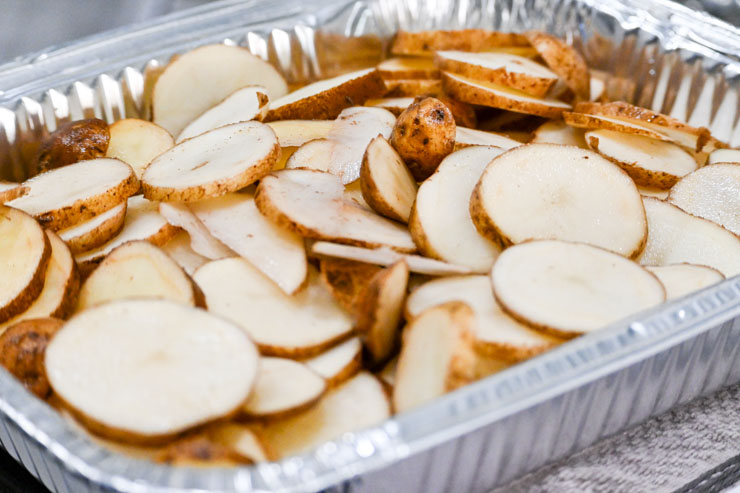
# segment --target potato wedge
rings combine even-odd
[[[740,149],[716,149],[710,153],[707,164],[728,163],[740,163]]]
[[[192,276],[197,269],[209,261],[209,259],[199,254],[192,249],[190,237],[186,231],[181,231],[168,241],[168,242],[161,246],[162,250],[170,256],[188,275]]]
[[[119,233],[123,227],[127,209],[127,201],[124,201],[119,204],[104,212],[88,220],[82,222],[74,226],[61,230],[57,232],[59,236],[67,245],[73,254],[77,254],[97,248],[111,239]]]
[[[142,175],[142,190],[145,197],[151,200],[192,202],[233,192],[252,184],[270,171],[278,159],[280,148],[275,133],[267,126],[258,122],[249,121],[229,125],[215,129],[182,142],[153,160]]]
[[[556,239],[582,242],[605,248],[630,258],[639,255],[646,241],[647,222],[638,191],[632,180],[618,167],[594,152],[573,147],[550,144],[529,144],[506,152],[493,160],[483,173],[472,194],[470,205],[470,214],[477,229],[485,237],[504,247],[531,239]]]
[[[658,278],[634,262],[619,255],[591,245],[554,240],[542,240],[523,243],[505,250],[494,265],[491,274],[494,295],[503,308],[513,317],[532,327],[558,336],[569,337],[601,329],[609,324],[661,303],[666,300],[666,292]]]
[[[336,301],[349,313],[353,315],[357,315],[360,302],[364,296],[364,292],[373,277],[380,271],[381,267],[371,264],[351,260],[332,258],[320,258],[319,269],[322,279],[326,284]]]
[[[548,121],[536,129],[534,136],[530,143],[546,143],[555,144],[576,146],[584,149],[588,148],[584,135],[584,131],[582,129],[570,126],[561,121]]]
[[[556,73],[575,94],[578,98],[588,100],[590,96],[590,78],[588,66],[582,56],[571,46],[554,36],[542,32],[530,31],[525,36],[552,71]]]
[[[111,136],[107,122],[96,118],[65,122],[41,142],[37,156],[37,172],[44,172],[81,161],[104,157],[108,148]]]
[[[384,216],[404,223],[408,222],[418,187],[412,175],[399,155],[383,136],[376,136],[367,147],[360,172],[360,182],[363,198],[375,211]]]
[[[458,126],[456,129],[455,144],[454,150],[457,151],[465,147],[474,146],[490,146],[508,150],[521,145],[521,142],[515,140],[500,134],[468,128]]]
[[[722,273],[713,268],[699,265],[689,264],[671,264],[673,265],[655,266],[645,266],[645,268],[656,276],[662,283],[666,291],[666,299],[670,300],[682,297],[686,295],[722,281],[725,277]]]
[[[524,35],[520,34],[494,31],[482,29],[463,29],[461,30],[435,30],[412,32],[400,30],[396,34],[391,47],[391,53],[398,55],[430,56],[437,50],[481,51],[505,47],[528,47],[529,43]]]
[[[416,97],[422,95],[440,96],[443,92],[441,81],[440,79],[394,79],[384,81],[385,87],[385,91],[382,96],[386,98]]]
[[[174,146],[174,139],[165,129],[151,122],[130,118],[116,121],[110,128],[110,142],[105,155],[106,157],[118,159],[130,165],[136,174],[137,178],[141,178],[144,170],[153,159]]]
[[[376,67],[382,78],[386,80],[391,79],[434,79],[439,77],[439,70],[434,63],[429,57],[398,57],[384,60]]]
[[[191,122],[238,89],[246,86],[255,85],[264,87],[270,100],[274,100],[286,94],[288,90],[286,82],[273,66],[243,48],[223,45],[207,45],[190,51],[169,63],[154,85],[152,107],[154,123],[160,125],[173,135],[178,135]]]
[[[46,172],[23,183],[28,190],[24,195],[5,204],[22,210],[32,215],[45,227],[55,231],[61,230],[92,218],[114,207],[138,191],[139,183],[131,167],[119,160],[106,158],[100,158],[80,162]]]
[[[75,416],[96,434],[136,444],[158,444],[196,426],[231,415],[240,409],[249,396],[257,377],[258,354],[254,345],[239,326],[201,310],[164,300],[126,300],[109,303],[81,312],[68,321],[49,343],[45,357],[45,365],[49,381],[54,391]]]
[[[25,194],[28,189],[20,183],[7,182],[0,179],[0,204],[13,200]]]
[[[328,388],[333,388],[352,377],[362,369],[362,345],[359,338],[353,337],[311,358],[301,361],[307,366],[326,380]]]
[[[327,138],[330,131],[334,123],[334,120],[282,120],[267,123],[274,131],[281,147],[298,147],[312,140]]]
[[[185,230],[189,236],[191,248],[196,254],[211,260],[233,257],[237,255],[236,253],[214,237],[201,221],[197,218],[186,204],[180,203],[160,203],[158,207],[159,212],[169,224],[176,228],[181,228]]]

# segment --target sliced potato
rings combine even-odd
[[[588,148],[584,135],[584,130],[570,126],[561,121],[548,121],[537,128],[530,143],[548,143],[555,144],[576,146],[584,149]]]
[[[82,222],[74,226],[58,231],[58,235],[67,245],[73,254],[77,254],[97,248],[108,241],[119,233],[123,227],[127,209],[127,201],[124,201],[108,210],[88,220]]]
[[[277,99],[272,98],[264,121],[299,119],[311,120],[320,119],[334,119],[346,108],[355,105],[361,105],[367,99],[381,96],[385,91],[385,86],[379,72],[374,69],[365,69],[310,84]]]
[[[545,62],[565,83],[579,98],[588,100],[590,96],[590,78],[588,66],[582,56],[571,46],[554,36],[542,32],[532,31],[526,33],[526,37]]]
[[[38,173],[76,163],[80,161],[104,157],[111,138],[109,128],[106,122],[97,118],[92,118],[64,123],[41,142],[37,156],[37,163]]]
[[[110,128],[110,142],[105,157],[115,158],[127,163],[132,167],[136,175],[140,179],[144,170],[154,158],[174,146],[174,139],[165,129],[151,122],[137,119],[125,119],[115,122]]]
[[[238,89],[250,85],[256,85],[264,87],[270,100],[279,98],[287,93],[287,84],[281,75],[268,63],[243,48],[223,45],[208,45],[190,51],[169,63],[154,85],[152,109],[154,123],[158,124],[174,135],[178,135],[188,124]]]
[[[474,380],[476,360],[472,347],[474,319],[473,311],[462,302],[451,302],[430,308],[412,320],[403,330],[403,342],[397,365],[392,397],[394,410],[400,413],[416,407]]]
[[[213,236],[210,232],[190,209],[186,204],[178,203],[160,203],[158,207],[159,213],[165,218],[168,223],[174,227],[184,229],[190,237],[190,246],[195,253],[208,259],[214,260],[224,258],[234,257],[237,254]]]
[[[645,266],[645,268],[656,276],[662,283],[666,291],[666,299],[669,300],[679,298],[685,295],[699,290],[722,281],[725,277],[722,273],[713,268],[699,265],[689,264],[672,264],[674,265],[654,266]]]
[[[19,183],[7,182],[0,179],[0,204],[13,200],[25,194],[28,189]]]
[[[740,149],[716,149],[710,153],[707,164],[728,163],[740,163]]]
[[[206,111],[187,125],[179,134],[176,141],[178,143],[217,128],[235,123],[253,120],[260,120],[267,108],[268,98],[266,89],[260,86],[248,86],[236,90],[222,101]]]
[[[157,444],[198,425],[230,415],[239,410],[249,396],[257,376],[258,354],[254,345],[238,326],[202,310],[163,300],[126,300],[109,303],[81,312],[68,321],[50,342],[46,350],[45,365],[49,381],[54,391],[77,418],[96,434],[136,444]]]
[[[692,215],[669,203],[650,197],[644,197],[643,201],[647,215],[648,229],[647,243],[639,259],[640,263],[646,265],[666,265],[680,263],[688,263],[709,266],[719,271],[728,278],[740,273],[740,238],[715,223]]]
[[[455,151],[467,146],[489,146],[501,148],[507,150],[521,145],[521,142],[515,140],[497,133],[467,128],[458,126],[456,129],[455,146]]]
[[[470,213],[477,230],[484,236],[504,247],[531,239],[557,239],[582,242],[602,247],[628,257],[638,256],[646,242],[647,222],[638,191],[632,180],[619,168],[594,152],[573,147],[550,144],[529,144],[506,152],[493,160],[483,173],[471,196]]]
[[[494,265],[491,276],[495,297],[504,309],[515,318],[533,327],[559,336],[573,336],[601,329],[609,324],[666,301],[666,293],[660,281],[652,274],[636,263],[609,251],[586,244],[552,240],[542,240],[523,243],[505,250]]]
[[[213,261],[196,270],[194,278],[203,291],[210,311],[233,321],[249,334],[265,355],[292,357],[306,357],[315,355],[347,337],[352,329],[352,319],[334,300],[314,269],[310,267],[307,286],[293,296],[287,295],[262,273],[242,258],[234,258]]]
[[[192,249],[190,237],[186,231],[181,231],[161,247],[163,251],[169,255],[188,275],[192,276],[197,268],[207,263],[209,259],[199,254]]]
[[[274,133],[269,127],[258,122],[248,121],[229,125],[215,129],[182,142],[153,160],[151,164],[146,168],[142,177],[142,190],[145,197],[151,200],[190,202],[218,196],[241,189],[253,183],[269,172],[277,160],[280,148]]]
[[[416,196],[417,184],[402,159],[385,138],[379,135],[370,142],[365,152],[360,173],[360,183],[364,199],[376,212],[391,219],[406,223],[408,222],[412,206]]]
[[[101,158],[80,162],[46,172],[23,183],[28,190],[24,195],[5,204],[31,214],[44,226],[55,231],[63,229],[80,223],[104,212],[117,205],[138,190],[139,183],[131,167],[119,160],[106,158]]]
[[[298,147],[312,140],[319,139],[323,139],[327,137],[334,123],[334,120],[283,120],[266,123],[274,130],[281,147]]]
[[[473,271],[483,273],[489,271],[500,250],[493,242],[478,233],[469,212],[470,197],[484,170],[493,159],[501,154],[503,150],[495,147],[473,146],[455,152],[444,159],[435,173],[424,182],[419,189],[409,223],[409,229],[420,252],[429,257],[468,267]]]
[[[433,30],[414,32],[399,30],[396,34],[391,47],[391,53],[399,55],[405,55],[428,56],[439,50],[481,51],[505,47],[528,47],[529,43],[523,34],[501,32],[482,29],[463,29],[461,30]]]
[[[319,263],[319,267],[321,276],[337,302],[350,314],[357,314],[360,302],[368,285],[374,276],[381,270],[380,266],[351,260],[331,258],[322,258]]]
[[[355,375],[362,367],[362,345],[359,338],[354,337],[327,350],[309,359],[303,360],[303,363],[325,379],[329,388],[333,388]]]
[[[434,79],[439,77],[439,70],[434,63],[429,57],[398,57],[387,59],[377,65],[377,69],[383,79]]]
[[[681,178],[671,189],[667,200],[690,214],[715,222],[740,237],[740,164],[721,163],[701,168]]]
[[[421,95],[429,95],[438,96],[443,93],[442,85],[440,79],[394,79],[394,80],[384,80],[386,90],[382,97],[388,98],[415,97]]]

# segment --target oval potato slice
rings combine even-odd
[[[359,338],[353,337],[311,358],[301,361],[307,366],[325,379],[329,388],[333,388],[355,375],[362,367],[362,345]]]
[[[73,254],[77,254],[97,248],[108,241],[119,233],[123,227],[127,210],[127,201],[124,201],[108,210],[88,220],[71,227],[58,231],[58,235],[67,245]]]
[[[212,441],[230,449],[244,460],[253,463],[265,462],[272,459],[273,454],[266,447],[262,441],[249,425],[234,423],[228,423],[214,424],[208,428],[207,434]]]
[[[552,71],[556,73],[579,98],[588,100],[591,94],[590,89],[590,78],[588,66],[583,58],[574,48],[563,41],[549,34],[530,30],[525,36]]]
[[[601,115],[592,115],[583,113],[579,113],[575,112],[564,112],[562,116],[564,121],[569,125],[576,128],[609,130],[621,133],[641,136],[664,142],[673,142],[671,138],[661,132],[645,126],[641,123],[627,121]]]
[[[137,178],[141,178],[144,170],[154,158],[174,146],[174,139],[165,129],[151,122],[138,119],[129,118],[117,121],[110,128],[110,143],[106,152],[106,157],[118,159],[130,165],[136,174]]]
[[[720,272],[713,268],[699,265],[689,264],[672,264],[674,265],[656,266],[645,266],[645,268],[656,276],[662,283],[666,291],[666,299],[669,300],[679,298],[685,295],[704,288],[719,282],[726,278]]]
[[[385,89],[384,98],[393,98],[414,97],[422,95],[439,95],[443,92],[441,80],[437,79],[388,79],[384,81]]]

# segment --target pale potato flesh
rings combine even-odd
[[[195,270],[209,261],[209,259],[199,254],[192,249],[190,237],[186,231],[181,231],[160,248],[169,255],[187,274],[192,276]]]
[[[311,358],[301,361],[312,370],[327,380],[330,386],[341,381],[342,377],[346,374],[347,378],[361,368],[361,359],[362,345],[359,338],[353,337]]]
[[[647,127],[643,122],[636,122],[600,115],[574,113],[564,113],[564,119],[567,124],[578,128],[611,130],[626,134],[638,135],[666,142],[672,142],[671,138],[663,133],[660,129],[655,129]]]
[[[334,123],[334,120],[280,120],[266,123],[274,130],[281,147],[298,147],[312,140],[321,139],[326,138]]]
[[[410,96],[408,97],[378,98],[370,99],[365,102],[365,106],[376,107],[385,109],[391,112],[395,115],[397,115],[401,113],[413,103],[415,98]]]
[[[19,197],[25,193],[27,189],[20,183],[8,182],[0,180],[0,204],[4,203]]]
[[[656,266],[645,266],[645,268],[656,276],[662,283],[666,291],[666,300],[675,299],[719,282],[725,278],[720,272],[712,268],[704,266],[691,264],[672,264],[674,265]]]
[[[196,217],[186,203],[160,203],[158,209],[160,214],[165,218],[167,222],[173,226],[179,227],[185,230],[189,236],[191,249],[199,255],[212,260],[236,256],[236,253],[214,237],[201,221]]]
[[[140,180],[144,170],[154,158],[174,146],[174,139],[165,129],[151,122],[137,119],[123,119],[110,126],[110,142],[106,153],[107,157],[119,159],[131,166]]]
[[[259,363],[259,370],[254,388],[243,409],[248,416],[261,417],[281,414],[295,410],[310,404],[320,398],[327,386],[324,379],[303,364],[289,359],[270,357],[262,357]]]

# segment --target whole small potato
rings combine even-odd
[[[405,162],[416,181],[422,181],[434,172],[444,157],[451,153],[454,148],[456,132],[456,125],[452,114],[448,107],[438,99],[431,97],[421,99],[417,98],[398,118],[392,132],[390,142]]]
[[[64,124],[42,141],[37,154],[37,167],[39,173],[81,161],[105,156],[110,140],[110,134],[108,124],[102,120],[96,118],[73,121]]]

